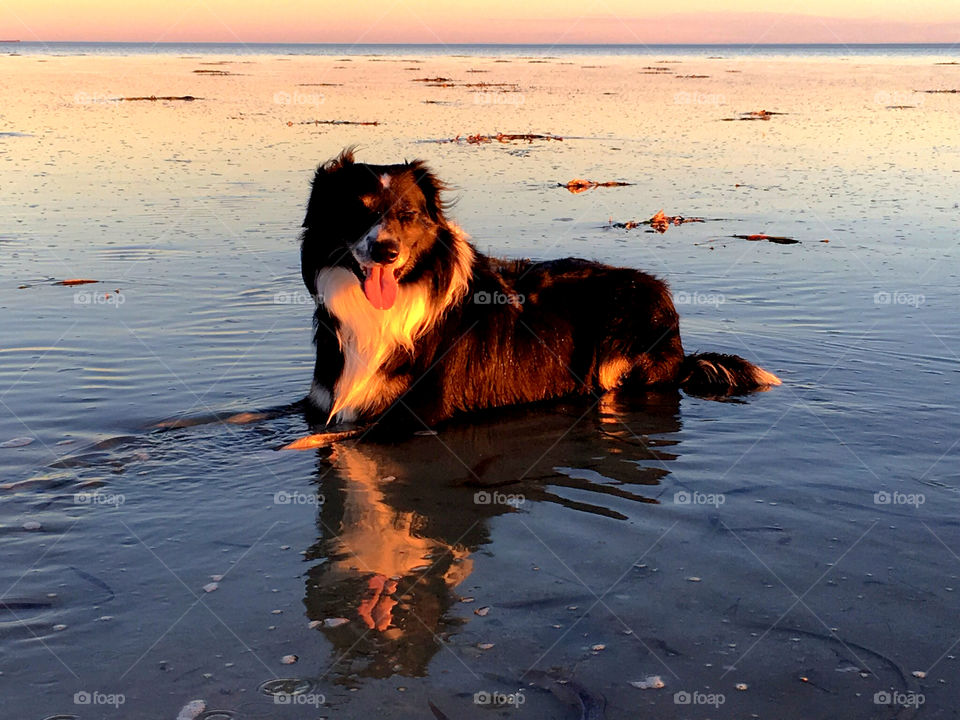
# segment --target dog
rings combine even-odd
[[[459,414],[574,395],[677,387],[689,393],[716,396],[765,389],[782,383],[779,378],[738,356],[715,353],[684,355],[677,314],[667,284],[648,273],[575,258],[542,261],[497,259],[480,253],[447,215],[443,184],[422,160],[380,166],[356,162],[352,147],[319,167],[313,180],[301,237],[301,269],[304,283],[316,302],[314,338],[317,359],[307,403],[328,424],[378,422],[397,417],[429,428]]]

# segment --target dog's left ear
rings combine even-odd
[[[442,193],[449,189],[426,165],[423,161],[418,160],[409,163],[408,167],[412,173],[415,181],[426,199],[427,210],[433,220],[439,223],[445,222],[444,213],[448,205],[442,200]]]

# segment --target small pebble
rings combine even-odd
[[[298,660],[298,656],[292,654],[284,656],[281,660],[282,663],[288,665],[296,663]]]
[[[281,609],[276,609],[270,612],[275,615],[278,615],[283,613],[283,610]]]
[[[62,631],[66,629],[68,625],[62,624],[56,624],[58,625],[54,625],[52,629],[55,631]]]
[[[348,623],[349,621],[347,618],[339,617],[337,618],[328,618],[323,621],[324,626],[330,628],[336,628]]]
[[[475,614],[482,617],[487,615],[490,610],[490,606],[484,606],[474,610]]]
[[[34,442],[34,438],[28,437],[15,437],[11,439],[0,443],[0,448],[7,448],[22,447],[30,444]]]
[[[460,600],[461,603],[471,603],[475,601],[475,597],[461,597]]]
[[[926,678],[927,674],[925,671],[921,671],[917,670],[911,673],[913,677],[920,679]]]
[[[324,624],[320,621],[316,620],[313,621],[311,621],[308,625],[309,629],[315,629]]]
[[[482,650],[488,650],[494,647],[494,643],[478,643],[477,647]]]
[[[22,526],[24,530],[33,531],[39,530],[42,526],[40,522],[33,520],[24,522]]]
[[[741,691],[745,691],[748,689],[748,685],[745,683],[737,683],[735,686],[736,690]]]
[[[694,582],[701,582],[701,578],[696,576],[692,576],[685,579],[689,580],[687,581]]]
[[[597,652],[605,650],[606,647],[605,644],[596,644],[591,647],[591,650]]]
[[[649,676],[643,680],[630,682],[630,685],[639,689],[661,689],[666,685],[658,674],[654,676]]]
[[[203,586],[204,592],[209,593],[217,590],[220,585],[216,582],[212,582]]]
[[[218,583],[223,580],[223,575],[217,574],[215,575],[211,575],[210,577],[214,582],[218,582]]]
[[[177,716],[177,720],[195,720],[206,708],[206,703],[202,700],[193,700],[183,707]]]
[[[280,546],[280,549],[286,551],[284,550],[288,550],[292,547],[289,545],[284,545]]]

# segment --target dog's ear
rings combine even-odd
[[[444,213],[449,206],[442,198],[442,193],[449,189],[447,185],[438,179],[434,173],[429,169],[423,161],[418,160],[407,164],[412,174],[416,183],[426,199],[427,210],[433,220],[440,223],[445,222]]]
[[[306,228],[314,226],[316,220],[320,219],[330,198],[330,191],[336,181],[338,175],[347,168],[354,165],[354,146],[348,146],[339,155],[321,164],[318,168],[312,182],[312,189],[305,217],[302,226]]]
[[[303,281],[312,295],[316,295],[315,279],[317,270],[325,259],[325,252],[322,240],[331,215],[340,207],[341,203],[338,187],[343,181],[343,173],[354,165],[353,147],[347,147],[336,157],[320,165],[313,178],[312,189],[305,216],[302,225],[304,230],[301,236],[301,270]]]

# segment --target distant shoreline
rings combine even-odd
[[[556,49],[601,47],[620,48],[662,48],[666,47],[695,48],[725,47],[730,48],[769,48],[778,47],[801,48],[941,48],[948,49],[957,47],[957,43],[891,42],[883,43],[664,43],[492,43],[357,43],[324,41],[312,42],[263,42],[177,41],[163,42],[135,41],[37,40],[26,43],[33,45],[101,45],[105,46],[132,45],[155,47],[182,46],[228,46],[353,47],[359,48],[374,47],[428,47],[435,48],[490,47],[494,48],[515,47],[548,48]],[[21,42],[21,40],[0,40],[0,42]]]
[[[23,55],[184,55],[197,54],[202,55],[377,56],[408,56],[412,55],[437,56],[480,56],[503,55],[544,58],[577,55],[612,56],[722,56],[733,58],[780,56],[803,58],[821,58],[896,56],[908,58],[960,59],[960,49],[956,44],[944,43],[780,44],[565,44],[561,45],[492,43],[470,44],[406,43],[317,43],[167,42],[162,43],[109,41],[105,42],[78,41],[68,42],[16,41],[17,53]]]

